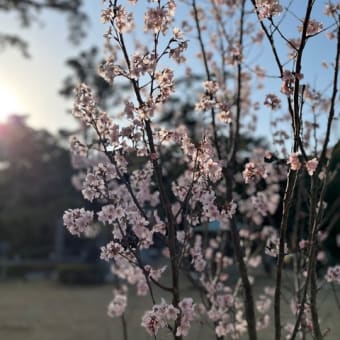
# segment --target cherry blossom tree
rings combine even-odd
[[[153,307],[141,316],[141,324],[154,339],[163,328],[178,340],[187,336],[193,323],[202,320],[212,325],[217,339],[237,339],[247,334],[249,339],[256,340],[260,331],[273,323],[276,340],[312,336],[316,339],[323,339],[329,331],[321,326],[318,313],[317,298],[320,282],[339,283],[339,266],[330,267],[325,276],[317,276],[318,262],[325,261],[322,245],[329,231],[324,224],[325,190],[336,174],[330,168],[332,153],[332,125],[338,114],[338,75],[340,48],[340,4],[328,0],[324,5],[324,15],[316,14],[317,1],[296,2],[292,1],[254,0],[165,1],[157,0],[149,2],[106,0],[100,20],[108,27],[104,36],[105,62],[99,66],[99,74],[114,88],[128,83],[131,89],[116,107],[119,113],[111,116],[100,108],[93,91],[87,84],[81,83],[75,91],[73,114],[89,132],[85,141],[78,136],[70,138],[74,165],[81,171],[75,181],[86,200],[100,204],[102,209],[97,213],[83,208],[66,210],[63,221],[72,234],[79,236],[91,228],[95,220],[112,229],[112,239],[101,250],[101,258],[111,263],[113,273],[122,280],[108,308],[108,315],[122,318],[128,305],[128,290],[135,286],[138,295],[149,295]],[[175,80],[180,76],[193,77],[200,67],[205,77],[199,93],[193,92],[196,99],[194,113],[199,122],[195,140],[183,124],[170,129],[158,124],[163,111],[172,96],[176,95]],[[312,69],[304,66],[310,56],[307,49],[324,39],[330,39],[332,55],[320,68],[325,67],[330,77],[326,89],[319,89],[310,83],[318,64]],[[267,149],[255,148],[249,153],[243,153],[241,146],[241,136],[255,134],[258,118],[266,113],[271,119],[273,145]],[[252,270],[260,265],[265,253],[276,261],[275,275],[271,285],[264,288],[262,294],[254,295]],[[281,317],[282,283],[285,270],[293,279],[293,289],[290,293],[292,316],[288,321]],[[163,240],[164,266],[153,266],[143,260],[142,251],[153,246],[156,238]],[[182,292],[180,276],[186,273],[202,297],[200,302]],[[213,237],[196,232],[215,220],[219,226],[218,234]],[[265,48],[273,65],[265,70],[257,53]],[[237,267],[239,278],[233,281],[229,274],[232,267]],[[164,291],[164,298],[158,301],[154,292],[156,288]],[[283,267],[286,258],[292,258],[293,270]],[[271,303],[274,307],[273,321],[270,314]],[[161,280],[166,273],[171,281]],[[173,179],[173,168],[179,169]]]

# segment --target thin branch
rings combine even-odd
[[[333,282],[331,282],[331,285],[332,291],[334,295],[335,301],[338,309],[340,312],[340,301],[338,296],[337,293],[335,286]]]
[[[192,5],[196,27],[198,38],[199,43],[203,59],[203,62],[207,79],[208,81],[212,80],[210,72],[206,53],[201,32],[201,28],[199,23],[198,10],[196,4],[196,0],[192,0]],[[214,107],[211,107],[211,115],[213,135],[213,140],[214,144],[217,154],[219,160],[221,160],[222,156],[220,148],[218,142],[217,130],[216,126],[215,117],[216,116]],[[211,101],[213,99],[213,95],[211,94],[210,93],[210,97]]]
[[[240,242],[239,232],[234,218],[230,221],[231,237],[234,248],[234,252],[243,286],[244,290],[245,316],[247,323],[248,336],[250,340],[257,340],[256,320],[253,295],[252,288],[249,281],[246,264],[245,265],[243,253]],[[241,99],[242,77],[242,66],[239,62],[237,72],[237,98],[236,103],[237,107],[236,118],[236,124],[234,138],[232,142],[233,143],[230,151],[227,167],[223,172],[226,183],[226,198],[227,202],[232,201],[233,176],[234,174],[236,162],[236,155],[239,145],[239,140],[240,118],[242,100]],[[243,53],[242,49],[243,43],[244,25],[245,5],[246,1],[242,0],[241,6],[240,27],[239,46],[241,49],[241,53]]]
[[[121,317],[122,324],[123,334],[123,340],[128,340],[128,336],[127,325],[126,320],[124,312]]]
[[[333,88],[329,113],[327,125],[327,127],[325,139],[322,151],[319,160],[318,168],[321,169],[323,163],[326,156],[327,151],[330,138],[331,128],[335,113],[335,104],[338,91],[338,78],[340,58],[340,14],[338,18],[337,41],[337,47],[335,61],[335,65],[333,83]]]

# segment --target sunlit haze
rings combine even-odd
[[[21,112],[21,108],[19,103],[15,95],[5,88],[1,86],[0,87],[0,122],[2,122],[6,120],[9,115]]]

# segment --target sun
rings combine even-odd
[[[4,121],[9,115],[19,113],[20,111],[20,107],[19,103],[17,99],[11,92],[0,86],[0,121]]]

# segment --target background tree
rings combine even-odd
[[[53,250],[54,244],[55,230],[60,221],[63,210],[70,205],[75,206],[79,200],[79,196],[70,184],[70,179],[74,171],[71,166],[68,152],[60,146],[60,140],[45,130],[35,130],[27,125],[25,116],[11,116],[6,123],[0,124],[0,161],[1,165],[0,176],[0,222],[1,240],[10,242],[12,255],[20,255],[24,257],[47,257]]]
[[[22,27],[26,28],[39,19],[45,10],[49,10],[56,11],[67,14],[69,26],[69,37],[72,42],[77,43],[85,36],[85,32],[84,28],[88,18],[87,14],[82,9],[83,0],[1,0],[0,5],[0,11],[10,14],[10,13],[14,13],[18,15],[18,20]],[[28,42],[24,37],[25,35],[24,30],[21,35],[4,32],[0,32],[0,50],[10,46],[18,48],[26,58],[30,56]]]

